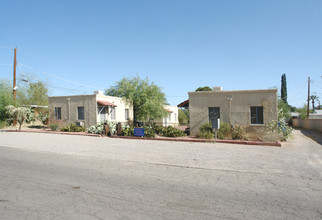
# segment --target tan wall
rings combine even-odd
[[[124,123],[126,122],[125,117],[125,108],[129,108],[129,114],[130,120],[133,120],[133,112],[132,107],[125,103],[122,98],[100,95],[93,94],[93,95],[68,96],[49,97],[49,108],[50,120],[54,122],[54,111],[55,107],[61,107],[61,115],[62,119],[59,122],[63,125],[67,125],[73,123],[80,122],[84,122],[84,126],[88,127],[97,124],[100,120],[98,113],[97,104],[97,100],[103,100],[108,101],[117,105],[116,109],[116,119],[112,121],[115,121]],[[85,116],[84,120],[77,120],[78,116],[77,107],[81,107],[79,106],[84,106],[84,116]],[[107,120],[111,121],[110,113],[107,116]]]
[[[263,130],[264,126],[272,120],[277,120],[277,89],[270,89],[268,90],[253,90],[233,91],[199,92],[189,92],[189,97],[190,130],[192,135],[196,135],[199,131],[200,126],[205,123],[209,123],[209,107],[220,107],[220,117],[221,121],[228,122],[233,125],[238,124],[254,127],[254,128]],[[264,114],[264,125],[251,125],[250,114],[250,106],[263,106]]]
[[[322,119],[292,119],[293,126],[296,127],[300,128],[316,130],[322,132]]]
[[[96,95],[83,95],[81,96],[71,96],[49,97],[49,106],[50,120],[54,120],[54,111],[55,107],[61,107],[61,122],[65,125],[78,122],[84,122],[84,125],[87,127],[91,125],[96,124],[96,113],[97,109],[96,100]],[[82,107],[80,106],[84,106],[84,116],[85,120],[77,120],[78,116],[77,107]]]

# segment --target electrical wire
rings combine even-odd
[[[21,65],[27,68],[32,69],[42,74],[44,74],[48,76],[51,76],[57,79],[62,80],[66,82],[72,83],[73,84],[82,86],[90,88],[96,88],[94,89],[105,90],[102,88],[93,86],[84,84],[70,80],[53,74],[39,70],[37,70],[29,66],[22,64]]]

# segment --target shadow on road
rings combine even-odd
[[[308,137],[312,139],[321,145],[322,145],[322,133],[314,130],[298,129],[302,132],[301,133]]]

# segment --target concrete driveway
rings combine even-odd
[[[203,219],[286,219],[322,219],[322,145],[303,135],[299,130],[295,130],[292,138],[280,148],[273,147],[204,143],[194,143],[115,139],[105,138],[46,134],[0,132],[0,187],[0,214],[6,219],[22,219],[26,216],[44,219],[79,219],[82,215],[87,219]],[[41,202],[33,202],[33,195],[38,196]],[[57,214],[57,210],[62,210],[62,215]],[[35,213],[30,210],[43,210]],[[48,203],[56,207],[52,209]]]

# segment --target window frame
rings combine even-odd
[[[111,107],[110,116],[111,120],[116,120],[116,108],[115,107]]]
[[[62,120],[61,113],[61,107],[55,107],[54,110],[54,119],[58,121],[58,120]]]
[[[129,109],[125,109],[125,120],[129,120]]]
[[[78,106],[77,109],[77,120],[85,120],[85,111],[84,106]],[[80,109],[82,109],[83,118],[80,118],[81,113],[80,115]]]
[[[264,125],[264,110],[263,106],[251,106],[250,109],[250,124],[253,125]],[[255,118],[255,122],[254,120]]]

